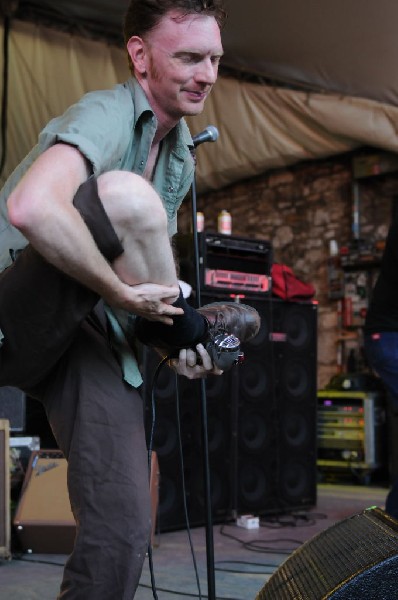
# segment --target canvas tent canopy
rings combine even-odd
[[[226,0],[228,19],[223,33],[224,55],[220,76],[202,114],[188,120],[192,132],[197,133],[211,123],[218,128],[220,135],[216,144],[206,144],[206,151],[201,150],[198,172],[198,189],[218,188],[276,167],[290,165],[302,160],[325,157],[363,146],[373,146],[398,153],[398,37],[395,30],[398,19],[398,5],[390,0],[381,0],[377,3],[355,0],[324,3],[311,0],[301,3],[290,0]],[[61,113],[87,91],[110,87],[129,76],[121,33],[123,16],[129,0],[2,0],[0,7],[6,22],[7,44],[3,45],[3,57],[9,74],[1,83],[7,98],[6,132],[7,152],[2,181],[35,143],[39,131],[49,119]]]

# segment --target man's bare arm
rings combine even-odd
[[[96,292],[110,304],[151,319],[169,322],[172,315],[181,313],[180,309],[173,308],[170,304],[178,294],[178,288],[144,281],[138,285],[128,285],[120,279],[99,251],[89,231],[79,213],[73,205],[73,199],[79,186],[87,179],[90,174],[88,163],[83,156],[76,148],[63,144],[56,144],[42,154],[30,168],[10,196],[8,202],[9,219],[12,225],[19,229],[37,251],[49,262],[65,273]]]

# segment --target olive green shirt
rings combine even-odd
[[[116,85],[113,89],[91,92],[84,96],[61,116],[51,120],[39,135],[37,144],[10,176],[0,193],[0,272],[10,265],[16,253],[28,244],[25,237],[8,222],[6,200],[23,175],[40,154],[57,142],[67,143],[78,148],[91,164],[95,177],[110,170],[124,170],[143,175],[157,126],[157,120],[141,87],[133,77],[124,83]],[[177,232],[177,211],[188,191],[193,179],[194,165],[190,150],[194,144],[184,119],[163,139],[154,172],[152,183],[162,199],[168,218],[168,230],[170,237]],[[126,381],[136,387],[142,383],[136,360],[124,334],[128,316],[113,312],[108,307],[107,312],[113,333],[114,341],[120,356]]]

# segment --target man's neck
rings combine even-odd
[[[151,147],[148,157],[147,163],[145,169],[143,173],[143,177],[149,181],[153,180],[153,176],[158,156],[160,147],[160,143],[156,143],[154,142]]]
[[[141,87],[146,97],[148,102],[152,109],[156,117],[158,123],[157,128],[153,142],[153,145],[158,145],[166,136],[178,123],[181,119],[172,119],[164,114],[160,114],[156,107],[152,105],[151,100],[146,91],[145,86],[145,81],[141,80],[139,76],[135,75],[137,81]]]
[[[158,123],[157,129],[154,138],[153,145],[156,144],[160,145],[159,144],[173,128],[177,125],[178,121],[176,123],[175,121],[167,123],[164,123],[157,113],[155,113]]]

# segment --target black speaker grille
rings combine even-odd
[[[246,357],[244,363],[219,377],[211,376],[206,379],[206,409],[213,516],[216,522],[236,513],[266,514],[313,507],[316,503],[316,358],[317,314],[316,305],[253,297],[244,299],[245,303],[257,309],[261,317],[261,327],[258,336],[242,346]],[[160,478],[160,531],[185,526],[176,411],[177,397],[176,380],[173,372],[165,367],[159,377],[156,393],[157,409],[154,448],[158,455]],[[191,525],[200,525],[204,523],[201,405],[199,382],[178,377],[178,390],[187,505]],[[148,351],[145,364],[146,404],[150,405],[150,382],[159,359]],[[202,294],[202,304],[228,299],[224,297]]]
[[[286,562],[275,572],[267,583],[257,595],[255,600],[320,600],[330,598],[337,600],[357,600],[367,598],[382,600],[391,600],[396,597],[396,586],[398,574],[398,522],[390,518],[380,509],[374,508],[339,522],[307,542],[292,554]]]
[[[8,386],[0,387],[0,419],[7,419],[10,423],[10,432],[24,432],[25,428],[26,415],[25,410],[25,394],[20,390],[16,388]]]
[[[239,449],[238,512],[260,514],[283,512],[310,507],[316,505],[316,426],[317,386],[316,382],[317,318],[317,307],[311,303],[284,302],[274,299],[263,303],[256,299],[245,299],[244,302],[256,308],[261,315],[263,335],[244,345],[246,361],[239,370]],[[259,481],[257,486],[251,484],[254,470]],[[257,460],[251,469],[248,462]]]

